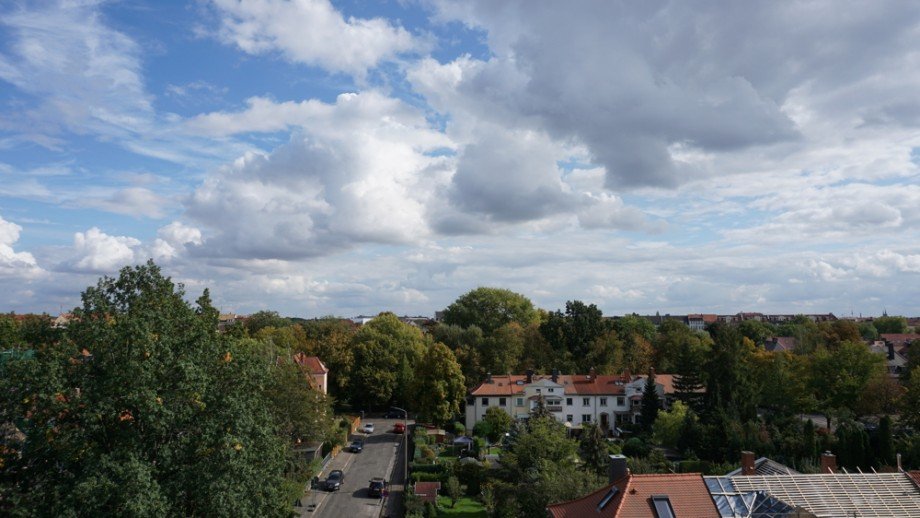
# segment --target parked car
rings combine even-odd
[[[352,441],[349,445],[348,450],[354,453],[360,453],[363,451],[363,447],[364,441],[360,439],[357,439]]]
[[[386,483],[384,479],[379,477],[375,477],[370,480],[369,487],[369,495],[372,497],[382,497],[386,487]]]
[[[371,434],[373,433],[375,429],[375,425],[372,423],[365,423],[363,426],[362,431],[367,434]]]
[[[393,433],[400,434],[405,433],[406,429],[405,424],[400,422],[396,423],[395,422],[393,429]]]
[[[342,484],[344,480],[344,474],[342,470],[332,470],[327,477],[325,484],[325,489],[328,491],[336,491],[340,489]]]
[[[392,409],[391,409],[384,414],[384,418],[389,419],[396,419],[403,418],[404,416],[403,412],[398,410]]]

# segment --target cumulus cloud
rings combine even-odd
[[[84,232],[74,233],[73,256],[69,266],[75,271],[100,274],[112,274],[123,266],[130,265],[142,258],[135,253],[142,242],[132,237],[108,235],[95,226]]]
[[[428,125],[424,113],[397,100],[373,92],[340,95],[334,105],[320,106],[312,117],[303,120],[290,142],[269,153],[250,153],[211,176],[195,192],[188,202],[188,214],[202,225],[215,230],[215,236],[204,241],[203,250],[235,257],[276,258],[312,257],[348,248],[358,243],[411,243],[430,235],[425,213],[435,192],[450,177],[449,158],[432,154],[436,150],[452,146],[451,141]],[[250,117],[248,110],[238,114],[242,120]]]
[[[407,31],[381,18],[346,18],[327,0],[299,0],[295,1],[273,0],[211,0],[220,17],[219,39],[249,54],[278,52],[291,61],[321,67],[334,72],[343,72],[362,77],[368,68],[372,68],[382,61],[393,59],[400,54],[421,48],[419,42]]]
[[[22,227],[1,217],[0,218],[0,277],[15,278],[33,278],[43,273],[43,269],[39,267],[33,255],[27,252],[16,252],[12,246],[19,240]]]

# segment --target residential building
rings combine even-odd
[[[906,356],[896,350],[894,343],[881,340],[877,340],[869,345],[870,351],[885,356],[886,366],[889,376],[894,377],[900,377],[908,367],[908,360]]]
[[[548,518],[620,517],[641,518],[673,518],[677,517],[720,518],[719,512],[700,473],[632,475],[628,472],[626,456],[611,454],[609,476],[610,484],[594,492],[580,498],[566,502],[552,504],[547,507]]]
[[[646,376],[618,375],[598,375],[592,371],[583,375],[562,375],[557,372],[547,375],[538,375],[530,371],[523,375],[488,376],[486,380],[471,390],[466,401],[465,422],[467,429],[471,429],[482,419],[489,407],[497,406],[516,419],[526,419],[541,399],[547,410],[560,421],[578,429],[583,423],[597,423],[613,434],[618,423],[636,423],[641,410],[641,400],[645,385]],[[656,391],[661,399],[663,408],[668,409],[674,398],[673,375],[659,373],[656,377]]]
[[[315,356],[308,356],[301,352],[294,354],[292,358],[294,362],[303,367],[309,377],[311,385],[318,389],[324,394],[328,394],[328,376],[329,370],[319,358]]]
[[[795,349],[797,342],[795,337],[787,336],[781,336],[779,337],[772,337],[765,340],[764,345],[765,350],[772,352],[791,352]]]

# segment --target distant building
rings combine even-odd
[[[616,425],[622,423],[636,423],[641,412],[641,401],[647,376],[617,375],[598,375],[592,372],[580,375],[562,375],[557,372],[549,375],[536,375],[532,371],[522,375],[509,375],[491,376],[470,391],[466,401],[465,422],[467,429],[472,429],[484,416],[489,407],[497,406],[516,419],[526,419],[541,399],[548,411],[560,421],[573,428],[580,428],[583,423],[596,423],[609,432],[616,433]],[[656,390],[664,408],[668,409],[674,399],[674,376],[669,374],[656,374]]]
[[[292,358],[295,363],[305,368],[307,374],[310,378],[310,383],[324,394],[328,394],[328,376],[329,370],[319,358],[315,356],[308,356],[303,353],[295,353]]]

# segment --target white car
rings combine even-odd
[[[367,423],[363,425],[362,431],[367,434],[371,434],[373,433],[375,429],[375,425],[372,423]]]

